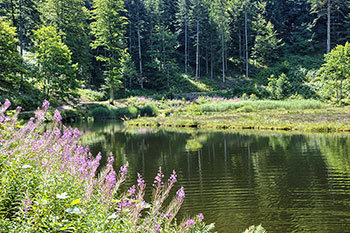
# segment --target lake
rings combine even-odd
[[[261,224],[269,232],[350,232],[350,135],[342,134],[311,134],[253,131],[223,132],[204,131],[191,129],[173,129],[169,130],[137,128],[126,128],[119,122],[107,122],[83,123],[74,126],[82,131],[82,144],[89,145],[93,155],[101,151],[104,157],[113,151],[118,167],[129,161],[129,175],[125,186],[126,188],[136,183],[137,172],[141,173],[146,181],[149,199],[151,191],[151,185],[159,167],[161,167],[167,178],[174,168],[178,174],[178,181],[173,192],[181,186],[185,187],[186,197],[177,220],[200,213],[204,214],[206,223],[215,222],[217,232],[241,232],[251,225]]]

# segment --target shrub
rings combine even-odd
[[[269,81],[267,89],[269,92],[272,99],[277,99],[277,100],[286,98],[287,97],[290,95],[290,90],[291,86],[288,80],[288,77],[283,73],[277,78],[276,78],[272,75],[269,79]]]
[[[111,116],[111,111],[105,107],[100,106],[95,108],[91,111],[91,115],[95,118],[98,119],[107,118]]]
[[[48,102],[44,101],[43,107],[36,112],[35,118],[30,119],[28,123],[21,127],[17,126],[17,116],[20,110],[18,107],[15,116],[9,117],[4,114],[10,104],[8,100],[0,109],[0,169],[1,173],[0,184],[0,232],[141,232],[209,232],[213,229],[213,225],[204,225],[202,213],[181,223],[176,223],[175,217],[186,195],[182,186],[166,207],[164,203],[177,180],[175,170],[165,184],[162,180],[164,176],[160,168],[154,182],[152,203],[147,204],[144,199],[146,185],[141,175],[138,174],[137,184],[130,187],[125,193],[119,189],[126,179],[128,164],[123,165],[117,173],[113,168],[114,160],[112,154],[108,157],[106,166],[100,167],[101,153],[94,158],[88,149],[79,144],[79,131],[62,125],[62,118],[58,110],[54,114],[54,123],[52,128],[43,132],[43,122],[49,106]]]
[[[140,109],[140,112],[141,116],[147,116],[152,117],[150,116],[155,116],[159,115],[159,110],[156,106],[152,105],[146,105],[146,106]]]
[[[255,110],[252,106],[248,105],[241,107],[236,110],[238,112],[254,112]]]

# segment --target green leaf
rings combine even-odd
[[[75,205],[80,203],[81,202],[81,198],[77,199],[76,199],[71,202],[70,205]]]

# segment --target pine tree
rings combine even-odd
[[[156,75],[150,77],[153,86],[157,87],[157,89],[166,88],[170,87],[171,80],[171,75],[173,76],[176,70],[176,66],[175,55],[176,51],[175,48],[177,44],[176,37],[167,27],[163,26],[156,26],[153,33],[154,41],[154,45],[151,56],[154,58],[154,62],[151,64],[156,71]]]
[[[95,39],[91,45],[93,49],[102,49],[103,53],[98,56],[97,59],[105,64],[105,82],[110,91],[110,99],[113,104],[114,98],[114,91],[122,86],[123,68],[123,62],[121,62],[125,55],[124,30],[127,18],[121,15],[125,11],[124,6],[124,2],[121,0],[94,0],[94,8],[92,11],[92,19],[94,20],[91,24],[92,32],[95,38]]]
[[[225,63],[226,57],[226,39],[228,36],[228,29],[229,19],[228,8],[228,4],[226,1],[218,0],[214,0],[216,1],[212,1],[211,8],[211,15],[213,19],[213,21],[217,24],[219,32],[220,32],[221,44],[221,52],[222,72],[222,82],[225,83],[225,79],[226,71],[225,72],[226,67]]]
[[[265,11],[266,4],[264,2],[260,2],[259,5],[260,12],[256,16],[254,22],[253,28],[256,34],[254,45],[252,51],[252,55],[255,60],[265,65],[270,65],[279,58],[282,45],[283,47],[282,39],[279,39],[277,32],[274,27],[270,21],[266,22],[266,21],[263,15]]]
[[[177,28],[176,32],[178,36],[178,40],[180,43],[180,47],[179,49],[183,50],[183,53],[184,71],[187,75],[189,63],[188,61],[189,59],[189,1],[187,0],[178,0],[177,5],[178,9],[176,15],[176,28]]]

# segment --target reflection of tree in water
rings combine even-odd
[[[207,136],[206,134],[199,134],[201,135],[196,134],[192,134],[191,138],[187,140],[185,147],[186,151],[198,151],[198,150],[203,148],[203,143],[205,143],[206,142],[208,137]]]
[[[321,152],[327,162],[328,168],[337,172],[345,174],[350,174],[350,136],[338,135],[323,137],[319,137],[318,140]]]
[[[204,209],[208,209],[207,215],[217,222],[224,225],[229,221],[234,221],[241,225],[250,225],[260,223],[264,223],[277,231],[283,229],[306,231],[322,231],[322,224],[316,221],[329,221],[326,217],[321,217],[318,213],[325,213],[327,217],[333,211],[331,206],[333,194],[330,190],[337,181],[327,170],[340,171],[344,174],[350,170],[349,160],[350,144],[349,138],[320,135],[288,134],[273,132],[268,133],[260,132],[243,132],[221,133],[184,129],[168,131],[156,129],[128,128],[107,124],[99,126],[93,125],[82,129],[84,135],[82,141],[90,145],[96,151],[102,151],[104,155],[111,151],[115,153],[117,163],[122,164],[124,160],[130,162],[129,177],[128,183],[135,183],[137,171],[143,173],[149,189],[160,165],[165,174],[170,174],[174,168],[178,173],[179,186],[185,186],[187,197],[182,210],[183,215],[194,214]],[[254,218],[255,222],[249,220]]]

